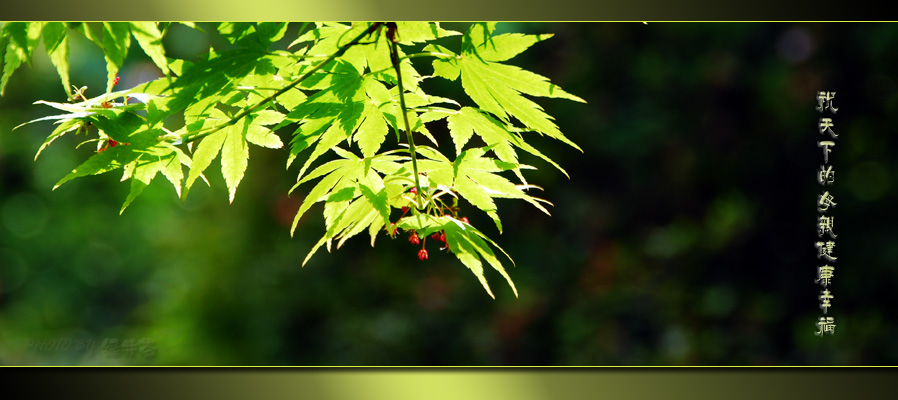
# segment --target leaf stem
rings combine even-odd
[[[440,58],[455,58],[455,55],[437,52],[421,52],[417,53],[411,54],[402,57],[403,60],[406,59],[424,57],[428,57],[428,56]]]
[[[400,68],[397,45],[397,42],[393,36],[390,41],[391,60],[397,75],[398,90],[400,99],[400,106],[406,130],[409,147],[409,151],[412,163],[416,193],[415,203],[419,209],[422,207],[421,199],[423,195],[419,181],[416,157],[416,148],[413,140],[413,136],[408,119],[407,113],[407,109],[404,97],[404,91]]]
[[[349,48],[356,44],[364,37],[368,36],[382,26],[383,22],[376,22],[363,32],[356,37],[351,41],[342,46],[335,52],[327,58],[316,65],[308,71],[288,85],[266,98],[260,101],[251,107],[244,110],[226,122],[205,130],[198,131],[194,134],[182,138],[181,144],[188,143],[197,140],[215,133],[229,126],[236,124],[239,120],[256,111],[271,101],[295,87],[314,73],[338,57],[342,56]]]

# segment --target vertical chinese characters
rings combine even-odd
[[[823,162],[817,174],[817,181],[822,187],[822,191],[817,198],[817,233],[818,239],[815,244],[817,251],[817,257],[824,265],[817,266],[817,278],[815,282],[821,286],[822,290],[818,298],[820,302],[819,306],[823,314],[827,314],[833,298],[830,288],[834,275],[836,259],[835,248],[834,216],[829,214],[837,205],[835,198],[830,192],[829,186],[833,185],[835,178],[835,171],[830,162],[830,155],[836,145],[836,141],[839,137],[835,130],[835,123],[832,116],[823,116],[827,114],[836,114],[838,110],[834,105],[835,92],[821,91],[817,95],[817,105],[816,109],[821,115],[818,124],[818,132],[823,136],[817,145],[823,152]],[[836,325],[834,317],[828,316],[821,316],[816,324],[818,329],[815,335],[821,336],[825,333],[834,334]]]

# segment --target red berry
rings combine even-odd
[[[410,209],[409,208],[404,206],[404,207],[401,208],[401,210],[403,214],[408,213],[406,212]]]
[[[118,84],[120,80],[120,77],[116,76],[113,82],[113,86],[114,86]]]
[[[419,238],[415,232],[416,231],[412,231],[412,232],[408,239],[410,243],[414,244],[415,245],[420,244],[420,242]]]
[[[410,190],[410,193],[415,194],[417,194],[417,189],[416,187],[412,187]]]
[[[428,259],[428,254],[426,250],[427,249],[422,249],[418,252],[418,256],[419,260],[423,261],[427,259]]]
[[[467,224],[471,224],[470,223],[467,217],[461,217],[461,221]]]
[[[441,232],[435,233],[430,236],[435,240],[437,240],[444,243],[445,245],[445,234],[442,230]]]

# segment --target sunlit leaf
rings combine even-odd
[[[491,249],[489,245],[497,246],[492,242],[487,243],[481,233],[468,224],[448,216],[435,217],[430,215],[417,215],[401,219],[397,225],[404,229],[415,230],[422,237],[435,232],[443,231],[446,235],[446,243],[450,251],[475,275],[489,295],[495,298],[484,274],[483,264],[482,260],[487,262],[490,266],[504,277],[516,296],[518,295],[516,287],[500,262]]]
[[[129,50],[131,39],[130,24],[123,22],[103,22],[103,36],[102,40],[104,52],[107,63],[107,85],[106,92],[111,92],[118,72],[122,66]]]
[[[522,95],[562,98],[582,102],[580,97],[569,94],[540,75],[512,66],[498,63],[514,56],[545,37],[529,35],[506,35],[492,36],[493,26],[489,24],[474,24],[464,35],[461,55],[456,58],[442,58],[433,62],[437,75],[450,79],[454,78],[457,68],[460,73],[464,90],[480,108],[491,113],[508,124],[511,116],[520,121],[526,128],[552,137],[579,149],[575,144],[565,137],[540,106]]]
[[[48,22],[44,25],[42,34],[44,46],[49,57],[52,63],[56,68],[61,80],[64,89],[68,97],[71,91],[71,86],[69,74],[69,47],[67,31],[64,23],[58,22]]]
[[[246,131],[249,125],[249,121],[243,120],[246,122],[233,125],[225,129],[226,134],[221,153],[221,161],[222,173],[229,191],[229,199],[232,204],[237,187],[243,178],[248,162],[249,153],[246,138]]]
[[[35,47],[39,43],[43,22],[7,22],[3,27],[2,37],[8,37],[8,41],[3,59],[3,66],[2,75],[0,75],[0,96],[4,93],[7,84],[12,73],[24,63],[30,63],[31,56]]]
[[[162,35],[158,28],[154,22],[131,22],[131,32],[143,50],[148,55],[164,74],[168,75],[169,71],[168,63],[162,42]]]

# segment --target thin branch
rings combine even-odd
[[[198,131],[194,134],[182,138],[181,144],[192,142],[215,133],[227,127],[235,124],[241,119],[258,110],[281,95],[292,89],[309,77],[314,73],[335,59],[343,55],[345,51],[359,42],[364,37],[368,36],[382,26],[382,22],[376,22],[366,30],[351,41],[341,47],[334,53],[288,85],[266,98],[260,101],[253,106],[244,110],[226,122],[211,128]]]
[[[420,187],[416,157],[416,148],[413,140],[413,136],[407,116],[407,109],[404,97],[404,91],[401,74],[398,54],[397,43],[395,36],[388,33],[388,37],[391,43],[391,59],[397,75],[398,88],[400,100],[400,105],[405,127],[413,169],[416,192],[416,204],[419,210],[422,206],[420,199],[424,196]],[[391,26],[395,30],[395,25]]]

